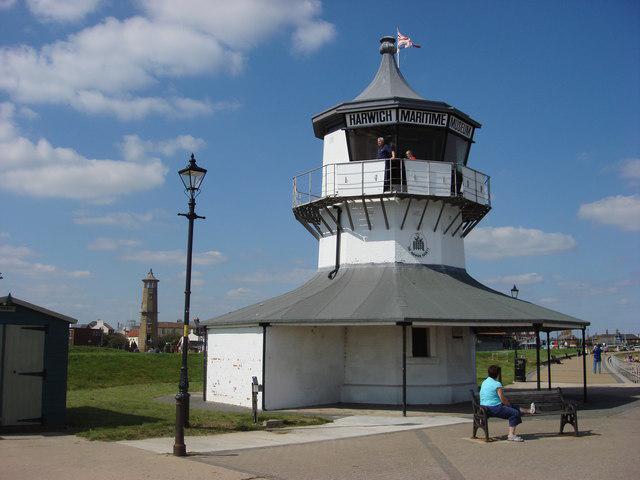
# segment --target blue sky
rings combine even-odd
[[[86,321],[101,318],[113,324],[138,318],[142,278],[151,267],[160,280],[160,318],[168,322],[182,317],[186,220],[175,215],[187,206],[177,173],[193,150],[200,164],[209,170],[196,211],[208,218],[196,224],[192,315],[207,318],[282,292],[301,284],[316,269],[317,243],[291,216],[291,176],[321,165],[322,143],[312,135],[311,116],[337,103],[354,98],[369,83],[379,65],[378,37],[395,32],[396,25],[423,48],[402,51],[401,70],[413,88],[427,98],[446,101],[482,122],[468,165],[492,176],[493,210],[467,239],[467,270],[478,279],[506,293],[517,282],[521,297],[593,322],[591,332],[618,329],[639,333],[640,271],[640,4],[634,1],[592,2],[371,2],[238,0],[233,2],[150,0],[130,1],[0,0],[0,273],[0,294],[8,293]]]

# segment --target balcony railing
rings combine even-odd
[[[462,198],[481,205],[490,206],[490,177],[470,168],[446,162],[402,159],[390,159],[328,164],[293,177],[293,208],[322,199],[334,197],[364,197],[398,193],[431,197],[453,197]]]

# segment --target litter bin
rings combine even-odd
[[[526,365],[527,361],[526,358],[515,358],[514,373],[514,381],[526,382]]]

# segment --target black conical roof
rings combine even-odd
[[[390,36],[380,38],[380,52],[382,56],[381,63],[375,76],[369,85],[353,100],[339,104],[314,116],[312,120],[315,136],[322,139],[329,132],[339,128],[344,128],[344,117],[346,113],[388,108],[404,108],[442,112],[454,115],[477,128],[482,126],[463,112],[442,101],[435,101],[426,99],[416,92],[407,82],[398,68],[395,56],[396,51],[395,38]]]
[[[395,37],[385,36],[380,39],[381,44],[380,49],[382,56],[380,66],[374,78],[367,88],[354,99],[354,101],[361,101],[378,99],[397,98],[409,98],[419,100],[426,100],[411,88],[403,76],[398,67],[395,55],[396,52]]]

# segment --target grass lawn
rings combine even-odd
[[[478,385],[487,377],[487,368],[494,363],[502,368],[502,382],[504,386],[513,383],[514,377],[514,350],[503,350],[499,351],[476,352],[476,371]],[[518,355],[521,359],[524,356],[527,360],[527,372],[535,370],[536,362],[536,353],[535,349],[529,349],[527,350],[518,350]],[[566,349],[552,349],[551,354],[557,356],[561,356],[566,353],[575,354],[578,349],[574,348]],[[540,351],[541,362],[546,360],[548,354],[545,349]]]
[[[175,405],[155,401],[157,397],[177,393],[177,380],[179,376],[180,354],[150,354],[132,353],[103,348],[89,347],[72,347],[69,354],[69,367],[67,401],[67,424],[70,431],[88,439],[113,441],[164,436],[173,436],[175,427]],[[186,430],[186,435],[196,435],[262,429],[261,423],[254,425],[250,414],[217,412],[192,408],[190,412],[191,427]],[[286,425],[310,425],[326,423],[322,418],[298,415],[260,414],[259,421],[275,418],[284,420]],[[201,391],[202,368],[203,354],[189,354],[190,391]]]

